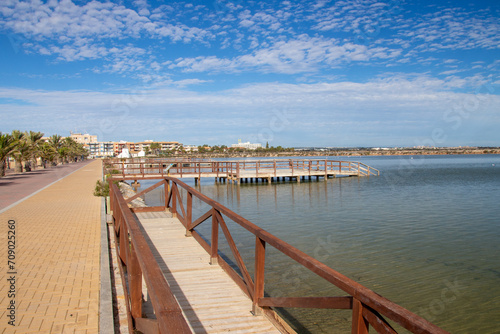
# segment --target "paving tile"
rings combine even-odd
[[[12,200],[22,197],[54,181],[54,177],[74,172],[21,202],[0,213],[1,227],[10,219],[16,220],[16,264],[17,270],[16,293],[16,325],[14,333],[98,333],[98,323],[100,268],[100,198],[92,196],[95,183],[101,176],[101,161],[94,161],[89,163],[64,167],[52,172],[46,171],[36,176],[42,175],[45,179],[34,180],[30,183],[29,175],[23,175],[10,184],[1,179],[0,209]],[[7,315],[5,311],[9,298],[0,298],[0,333],[12,333],[13,328],[7,325]],[[0,244],[6,245],[6,230],[0,232]],[[1,278],[6,280],[5,273],[0,273]],[[9,188],[13,196],[8,196]]]

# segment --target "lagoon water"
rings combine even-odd
[[[215,184],[213,179],[203,179],[197,189],[249,220],[336,270],[434,323],[452,333],[499,333],[500,295],[500,155],[427,156],[333,157],[333,159],[359,161],[381,170],[379,177],[350,177],[316,181],[245,184],[238,186],[231,184]],[[345,294],[268,246],[266,250],[266,268],[265,291],[272,297],[297,296],[339,296]],[[343,310],[286,309],[283,313],[300,333],[350,333],[351,312]],[[230,228],[250,272],[253,273],[254,237],[232,223]],[[194,201],[194,216],[206,212],[208,208],[198,201]],[[152,205],[160,199],[157,191],[146,195],[146,201]],[[201,224],[199,231],[208,236],[210,232],[210,224]],[[228,246],[220,249],[231,258]],[[186,183],[194,186],[193,179],[185,179]],[[143,182],[143,189],[149,182]]]

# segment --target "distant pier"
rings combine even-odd
[[[237,184],[259,182],[294,181],[299,182],[306,179],[310,180],[314,178],[318,181],[321,177],[325,180],[333,177],[368,176],[373,175],[377,176],[381,173],[376,169],[360,162],[323,159],[298,159],[264,160],[218,161],[197,160],[133,158],[129,159],[109,159],[105,161],[106,173],[111,173],[115,177],[123,180],[152,179],[168,176],[180,178],[188,178],[193,177],[197,183],[202,177],[214,177],[216,182],[223,182],[230,181]]]

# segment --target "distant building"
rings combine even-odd
[[[186,152],[197,152],[198,150],[198,146],[192,145],[187,145],[183,146],[183,147]]]
[[[126,149],[131,157],[140,156],[144,156],[146,152],[154,151],[151,148],[151,144],[156,143],[160,145],[159,148],[160,151],[167,151],[178,150],[182,145],[181,143],[173,141],[159,141],[147,140],[140,142],[131,142],[123,141],[115,142],[111,141],[107,142],[97,142],[97,136],[93,135],[76,133],[71,133],[71,137],[77,142],[82,144],[87,150],[88,148],[91,157],[108,157],[119,156]]]
[[[74,133],[70,132],[70,138],[71,138],[76,142],[82,144],[87,145],[91,143],[97,143],[97,135],[84,134],[78,133]]]
[[[249,143],[251,142],[242,143],[239,140],[238,144],[232,144],[231,147],[234,148],[243,148],[251,150],[255,150],[259,148],[262,148],[262,145],[259,143]]]
[[[115,155],[114,152],[114,143],[112,142],[98,142],[94,143],[89,143],[88,146],[89,152],[91,157],[111,157]]]

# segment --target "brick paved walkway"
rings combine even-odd
[[[0,210],[1,210],[13,204],[29,195],[62,178],[89,163],[93,160],[87,160],[82,162],[60,165],[45,169],[39,168],[33,171],[19,174],[8,173],[5,177],[0,178]]]
[[[100,276],[100,221],[101,199],[92,195],[96,180],[101,177],[101,161],[94,161],[89,164],[81,164],[80,169],[0,214],[0,271],[0,333],[98,333],[99,292]],[[8,258],[8,223],[10,219],[15,221],[16,242],[14,275],[8,274],[11,270],[6,266]],[[9,325],[9,312],[6,307],[15,300],[15,327]],[[9,285],[7,279],[15,275],[15,297],[9,298]],[[4,192],[7,188],[3,186],[0,191]]]

